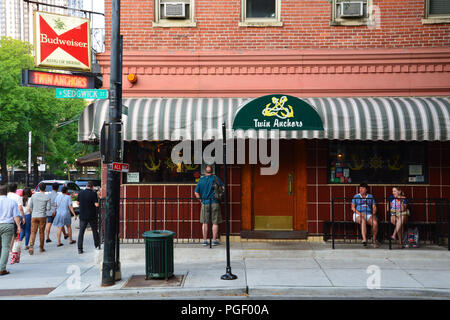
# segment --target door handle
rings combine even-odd
[[[292,195],[293,193],[293,181],[294,177],[292,173],[290,173],[288,177],[288,195]]]

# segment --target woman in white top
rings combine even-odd
[[[21,242],[25,237],[25,250],[29,250],[29,243],[31,232],[31,214],[28,207],[29,201],[32,195],[32,192],[30,188],[26,188],[23,190],[22,201],[23,205],[23,210],[25,217],[25,223],[23,226],[23,231],[20,236],[20,237]]]

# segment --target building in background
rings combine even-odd
[[[39,10],[42,11],[74,16],[86,17],[91,20],[92,40],[92,47],[95,53],[104,52],[104,15],[88,14],[78,10],[86,10],[95,12],[104,13],[104,5],[103,1],[83,0],[45,0],[35,1],[41,4],[31,3],[24,0],[0,0],[0,36],[5,36],[24,41],[29,42],[33,45],[33,11]],[[69,10],[64,8],[79,9],[77,10]]]

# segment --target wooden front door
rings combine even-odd
[[[279,168],[276,175],[261,175],[260,169],[260,165],[254,165],[252,174],[253,178],[252,188],[253,194],[252,198],[253,202],[254,230],[282,230],[289,231],[294,230],[294,221],[296,197],[295,190],[295,158],[296,154],[295,149],[295,140],[280,140],[279,155]]]

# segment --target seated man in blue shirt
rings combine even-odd
[[[353,221],[361,225],[361,230],[363,241],[363,245],[367,247],[367,223],[372,227],[373,239],[373,248],[379,248],[376,239],[378,230],[378,226],[377,222],[376,215],[377,210],[375,200],[372,195],[368,193],[368,185],[365,183],[361,183],[359,187],[359,193],[354,196],[352,200]]]
[[[202,201],[200,219],[200,223],[202,223],[203,245],[206,247],[207,243],[208,223],[210,223],[209,215],[210,211],[210,206],[212,213],[212,222],[213,226],[212,231],[213,232],[212,243],[214,246],[219,244],[218,237],[219,229],[219,225],[222,221],[220,205],[219,201],[214,200],[214,192],[213,185],[216,178],[223,189],[224,185],[220,179],[213,174],[213,170],[211,165],[207,165],[205,168],[205,176],[201,177],[195,189],[195,196]]]

